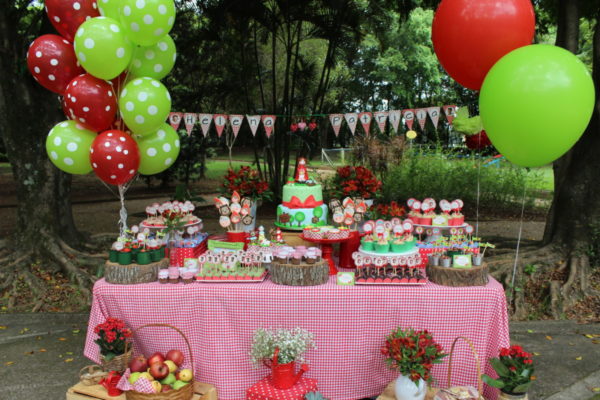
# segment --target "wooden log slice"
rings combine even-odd
[[[426,270],[428,279],[432,282],[440,285],[457,287],[474,286],[485,286],[488,282],[488,275],[489,271],[487,265],[483,264],[482,266],[474,266],[471,268],[455,268],[427,265]]]
[[[110,283],[117,284],[133,284],[153,282],[157,281],[158,277],[158,271],[162,268],[167,268],[169,263],[169,258],[165,258],[160,261],[144,265],[135,264],[123,265],[107,261],[105,265],[105,280]]]
[[[329,279],[329,266],[326,260],[321,260],[321,261],[311,264],[302,263],[297,265],[295,264],[290,264],[273,262],[270,271],[270,278],[275,284],[294,286],[312,286],[321,285],[327,283]]]

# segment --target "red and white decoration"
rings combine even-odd
[[[343,119],[344,119],[344,115],[342,114],[331,114],[329,115],[330,123],[334,131],[335,137],[339,136],[339,134]]]
[[[60,0],[45,0],[45,8],[50,21],[58,32],[69,41],[73,41],[76,32],[80,25],[88,19],[100,16],[95,0],[80,0],[75,2]]]
[[[194,126],[196,124],[198,115],[194,113],[184,113],[183,118],[185,126],[188,136],[190,136]]]
[[[73,79],[66,88],[64,100],[66,114],[69,119],[75,120],[91,128],[92,131],[101,132],[110,128],[115,119],[117,110],[117,101],[111,85],[106,81],[95,77],[89,74],[83,74]]]

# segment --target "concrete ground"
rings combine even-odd
[[[87,325],[88,314],[0,314],[0,383],[0,400],[29,400],[40,398],[47,400],[64,400],[67,388],[77,382],[79,369],[92,363],[82,355]],[[514,344],[521,344],[526,350],[534,353],[537,379],[530,392],[529,399],[568,400],[586,400],[600,394],[600,335],[600,324],[590,325],[580,325],[572,321],[532,321],[511,323],[511,338]]]

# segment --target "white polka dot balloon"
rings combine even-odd
[[[129,67],[130,77],[134,78],[141,77],[149,77],[160,80],[167,76],[174,66],[176,58],[176,49],[174,41],[169,35],[165,35],[156,44],[149,46],[143,46],[139,47],[134,51],[134,55],[131,63]]]
[[[120,9],[121,21],[126,32],[131,41],[140,46],[149,46],[155,44],[165,35],[169,33],[173,26],[175,18],[175,6],[173,0],[122,0],[122,4]]]
[[[121,4],[121,0],[97,0],[98,9],[101,15],[107,17],[120,21],[119,8]]]
[[[63,171],[72,174],[86,174],[92,171],[92,167],[89,156],[90,149],[93,142],[96,137],[96,133],[87,129],[82,125],[74,121],[63,121],[52,128],[47,137],[46,142],[46,151],[52,163],[57,167]]]
[[[122,91],[119,100],[119,106],[122,118],[134,134],[143,136],[148,135],[156,131],[164,122],[167,118],[171,109],[171,98],[169,92],[163,84],[152,78],[145,77],[135,79],[129,82]]]
[[[176,131],[168,123],[163,123],[158,130],[138,140],[138,145],[140,152],[140,158],[139,173],[146,175],[151,175],[159,173],[169,168],[176,160],[180,151],[180,140]]]

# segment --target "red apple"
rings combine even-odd
[[[168,366],[161,362],[159,364],[158,362],[153,364],[150,367],[150,374],[156,379],[161,380],[159,379],[164,379],[169,373],[170,372]]]
[[[148,369],[148,365],[147,361],[144,356],[141,355],[136,357],[129,363],[129,367],[131,371],[132,372],[144,372]]]
[[[170,360],[174,362],[177,366],[181,366],[184,360],[184,356],[182,352],[178,350],[171,350],[167,353],[166,358],[166,360]]]
[[[169,385],[163,385],[162,388],[162,392],[167,392],[172,390],[172,387]]]
[[[164,355],[162,353],[158,352],[157,352],[152,355],[152,356],[148,358],[148,365],[150,365],[150,366],[156,363],[164,363],[165,359]]]

